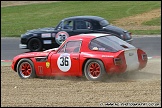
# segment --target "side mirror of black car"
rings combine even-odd
[[[60,25],[57,29],[57,30],[61,30],[62,28]]]

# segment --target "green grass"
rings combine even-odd
[[[157,35],[161,34],[161,30],[129,30],[132,34],[133,35]]]
[[[161,17],[157,17],[159,18],[155,18],[149,21],[141,23],[144,25],[153,26],[161,26]]]
[[[45,27],[49,27],[56,26],[60,21],[62,19],[66,17],[81,15],[91,15],[100,16],[106,19],[111,23],[116,20],[121,18],[130,16],[142,13],[147,12],[153,9],[161,8],[161,2],[159,1],[65,1],[63,2],[57,2],[42,4],[33,4],[20,6],[2,7],[1,8],[1,36],[18,36],[18,37],[23,33],[25,33],[27,29],[28,30]]]

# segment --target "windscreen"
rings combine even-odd
[[[89,47],[91,50],[103,51],[112,52],[116,52],[120,50],[126,49],[130,49],[135,48],[134,46],[126,42],[115,36],[100,36],[102,37],[98,37],[92,40],[91,41]]]

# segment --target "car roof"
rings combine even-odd
[[[102,36],[108,36],[109,35],[110,37],[110,34],[98,33],[91,33],[87,34],[81,34],[69,37],[67,40],[69,41],[70,40],[80,40],[91,39]]]
[[[104,20],[104,18],[97,16],[75,16],[66,18],[62,19],[64,20],[68,20],[81,19],[92,19],[98,21]]]

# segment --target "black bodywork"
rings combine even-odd
[[[59,24],[55,27],[47,28],[36,29],[27,31],[26,33],[21,35],[21,41],[19,47],[21,48],[28,49],[31,51],[40,51],[44,49],[57,48],[67,37],[79,34],[92,33],[106,33],[114,35],[120,38],[129,43],[131,43],[133,40],[130,32],[121,28],[111,25],[108,21],[101,17],[95,16],[76,16],[67,18],[61,20]]]

